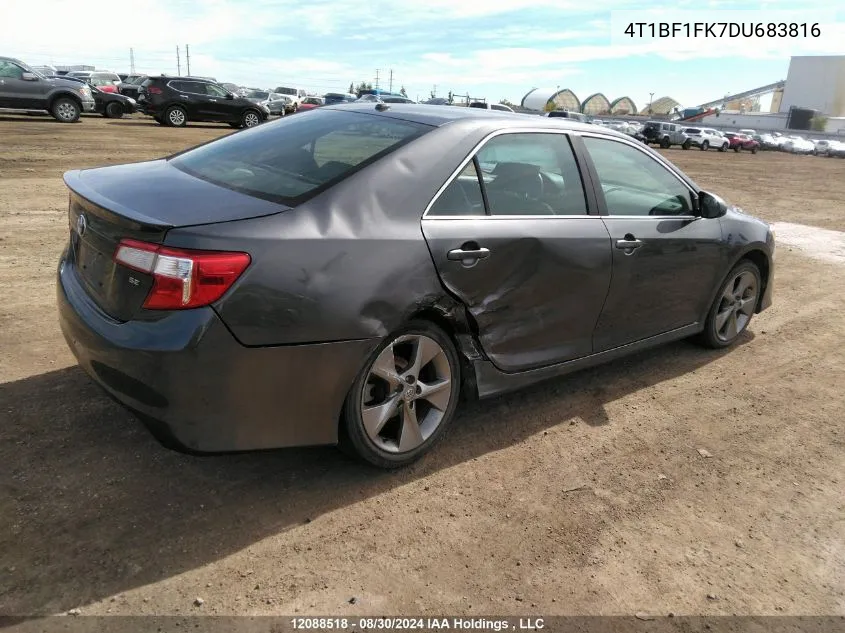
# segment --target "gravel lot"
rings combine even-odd
[[[728,353],[705,351],[685,341],[468,408],[438,451],[409,470],[388,474],[361,466],[329,448],[199,458],[163,449],[133,417],[102,394],[75,365],[56,324],[54,277],[57,259],[67,236],[65,169],[155,158],[232,131],[214,124],[169,130],[140,117],[116,120],[87,117],[77,125],[62,125],[44,117],[0,116],[0,514],[0,614],[47,614],[78,608],[84,614],[634,614],[845,614],[845,319],[845,277],[842,259],[816,257],[805,228],[801,244],[790,246],[788,234],[777,252],[774,307],[755,318],[740,345]],[[845,160],[760,153],[756,155],[673,149],[665,152],[700,183],[767,220],[845,231]]]

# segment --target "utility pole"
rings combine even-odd
[[[130,47],[130,74],[135,74],[135,66],[134,53],[134,49]]]
[[[186,44],[186,58],[187,76],[191,76],[190,66],[190,62],[189,45]]]
[[[394,70],[390,69],[389,74],[389,92],[392,92],[393,78],[393,71]]]
[[[177,66],[177,75],[181,75],[181,69],[180,50],[178,45],[176,46]]]
[[[379,75],[380,69],[376,69],[375,84],[375,89],[378,90],[379,88]]]

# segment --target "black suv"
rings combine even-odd
[[[151,116],[160,124],[169,126],[182,127],[189,122],[224,122],[235,128],[244,127],[253,127],[268,119],[269,111],[266,107],[243,98],[237,97],[215,82],[193,77],[164,76],[148,77],[140,86],[138,97],[138,107],[143,113]]]

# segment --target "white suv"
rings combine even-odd
[[[703,152],[711,147],[716,148],[720,151],[727,151],[729,144],[729,140],[716,130],[708,128],[687,128],[683,131],[689,138],[693,145],[699,147]]]

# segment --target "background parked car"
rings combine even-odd
[[[320,97],[308,96],[303,98],[296,111],[305,111],[320,107],[324,104],[323,99]]]
[[[118,74],[110,71],[71,71],[67,73],[67,77],[74,77],[89,81],[93,79],[106,80],[116,86],[122,82],[122,81]]]
[[[678,124],[659,121],[647,121],[641,133],[645,142],[649,144],[658,144],[661,148],[666,149],[674,145],[680,145],[684,150],[688,149],[692,146],[692,142],[683,131],[683,127]]]
[[[124,81],[117,85],[118,91],[119,93],[136,100],[138,96],[140,87],[143,82],[148,77],[145,75],[130,75]]]
[[[800,136],[789,136],[781,147],[782,151],[783,151],[795,154],[813,154],[815,151],[815,145],[810,141]]]
[[[22,61],[12,58],[0,57],[0,108],[35,110],[45,110],[61,122],[71,123],[79,120],[81,112],[94,112],[95,103],[90,86],[83,82],[58,78],[48,78],[34,71]]]
[[[326,93],[323,97],[324,101],[324,105],[331,105],[341,103],[348,103],[356,101],[357,99],[356,95],[348,93]]]
[[[759,143],[748,135],[736,132],[729,132],[724,134],[729,140],[729,148],[738,153],[742,150],[750,151],[752,154],[756,154],[759,148]]]
[[[811,141],[814,145],[814,155],[827,155],[832,141],[827,140],[823,139],[811,139]]]
[[[214,82],[193,78],[163,75],[156,77],[149,77],[142,83],[138,103],[140,109],[146,114],[151,116],[160,124],[169,126],[184,127],[189,121],[224,122],[233,127],[253,127],[266,120],[269,115],[269,108],[243,98],[236,97]]]
[[[716,130],[709,128],[685,128],[684,132],[691,142],[693,146],[699,147],[701,150],[705,151],[712,147],[722,152],[726,151],[729,146],[729,140]]]
[[[135,100],[129,97],[116,92],[102,90],[97,86],[90,84],[95,103],[95,111],[108,118],[120,118],[125,114],[130,114],[137,111],[137,104]]]
[[[758,134],[752,135],[752,138],[758,142],[761,150],[775,150],[779,149],[779,143],[773,135],[766,133],[762,134]]]
[[[828,148],[827,155],[829,157],[834,157],[845,158],[845,142],[836,141],[832,141]]]
[[[248,92],[245,98],[250,101],[257,104],[262,105],[267,107],[271,115],[284,116],[286,104],[290,101],[283,95],[268,91],[255,90]]]

